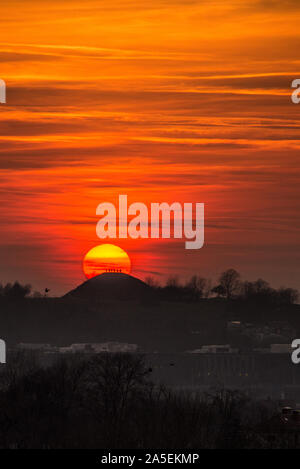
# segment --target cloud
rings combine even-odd
[[[53,54],[53,55],[48,54],[48,55],[30,53],[0,50],[0,59],[1,63],[10,62],[45,62],[53,60],[58,61],[56,60],[61,60],[59,56]]]

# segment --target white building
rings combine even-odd
[[[17,344],[16,348],[20,350],[28,350],[53,352],[57,351],[57,347],[51,345],[46,343],[21,343]]]
[[[78,343],[72,344],[67,347],[60,347],[59,350],[60,353],[99,353],[108,352],[112,353],[121,352],[137,352],[138,348],[137,344],[133,344],[116,342],[106,342],[102,343]]]
[[[207,354],[226,353],[237,353],[239,349],[230,348],[232,347],[228,344],[224,345],[204,345],[199,349],[188,351],[188,353],[198,353]]]

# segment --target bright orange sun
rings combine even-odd
[[[88,279],[106,272],[119,272],[129,274],[131,269],[131,263],[130,259],[128,255],[124,250],[119,247],[115,245],[109,244],[103,244],[93,247],[85,256],[83,262],[83,270],[85,275]]]

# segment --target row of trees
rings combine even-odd
[[[47,296],[50,290],[47,288],[44,289],[44,295],[38,291],[32,291],[32,286],[29,284],[22,285],[17,281],[13,283],[8,283],[5,285],[0,284],[0,298],[3,298],[11,300],[21,300],[25,298],[30,296],[34,298],[41,298]]]
[[[9,299],[15,299],[17,300],[22,299],[30,295],[32,288],[30,284],[22,285],[17,281],[12,284],[13,283],[8,283],[5,285],[0,284],[0,297],[6,298]]]
[[[297,303],[299,296],[298,290],[291,288],[281,287],[277,289],[272,288],[269,283],[262,279],[258,279],[252,282],[248,281],[242,281],[239,273],[234,269],[228,269],[220,275],[218,284],[211,291],[219,296],[222,296],[228,299],[237,298],[249,302],[272,303],[285,305]]]
[[[299,297],[298,291],[292,288],[288,288],[282,287],[278,289],[272,288],[265,280],[261,279],[252,282],[248,281],[242,281],[240,274],[234,269],[230,268],[220,274],[216,285],[212,286],[212,281],[198,275],[194,275],[185,284],[181,285],[177,276],[173,276],[168,279],[165,286],[160,286],[153,278],[149,277],[145,280],[150,286],[159,291],[163,298],[171,299],[197,301],[202,298],[208,298],[212,296],[222,297],[230,300],[234,298],[250,302],[286,304],[292,304],[297,302]]]
[[[141,356],[122,354],[102,354],[91,359],[78,356],[58,362],[47,368],[39,366],[35,363],[28,363],[19,355],[10,358],[3,374],[0,390],[0,448],[164,448],[168,449],[213,448],[267,448],[286,447],[296,444],[280,423],[280,418],[276,413],[276,406],[272,409],[250,400],[238,392],[221,390],[210,395],[180,394],[152,384],[150,378],[152,371]]]
[[[208,298],[212,296],[222,297],[229,300],[235,298],[241,299],[250,302],[252,301],[262,303],[274,303],[286,305],[295,303],[299,300],[299,295],[298,291],[292,288],[282,287],[278,289],[272,288],[265,280],[261,279],[252,282],[248,281],[242,281],[240,274],[233,268],[225,270],[219,277],[217,284],[213,286],[211,280],[194,274],[185,284],[181,285],[177,276],[170,276],[164,287],[159,284],[151,277],[147,277],[146,281],[152,288],[158,291],[161,297],[165,299],[185,301],[197,301],[202,298]],[[15,300],[23,299],[31,294],[34,297],[41,297],[42,293],[36,292],[32,293],[32,289],[31,285],[22,285],[18,282],[12,283],[8,283],[4,286],[0,283],[0,297]],[[46,296],[49,291],[46,287],[44,294]]]

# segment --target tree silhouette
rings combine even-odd
[[[227,299],[231,299],[238,291],[241,285],[240,279],[240,275],[236,270],[231,268],[225,271],[220,275],[219,280],[219,284],[217,287],[217,292],[215,287],[214,291],[219,294],[226,297]]]
[[[25,285],[21,285],[17,280],[14,284],[8,283],[3,287],[1,284],[0,291],[0,296],[10,299],[15,300],[19,300],[24,298],[30,294],[31,292],[31,285],[27,284]]]

